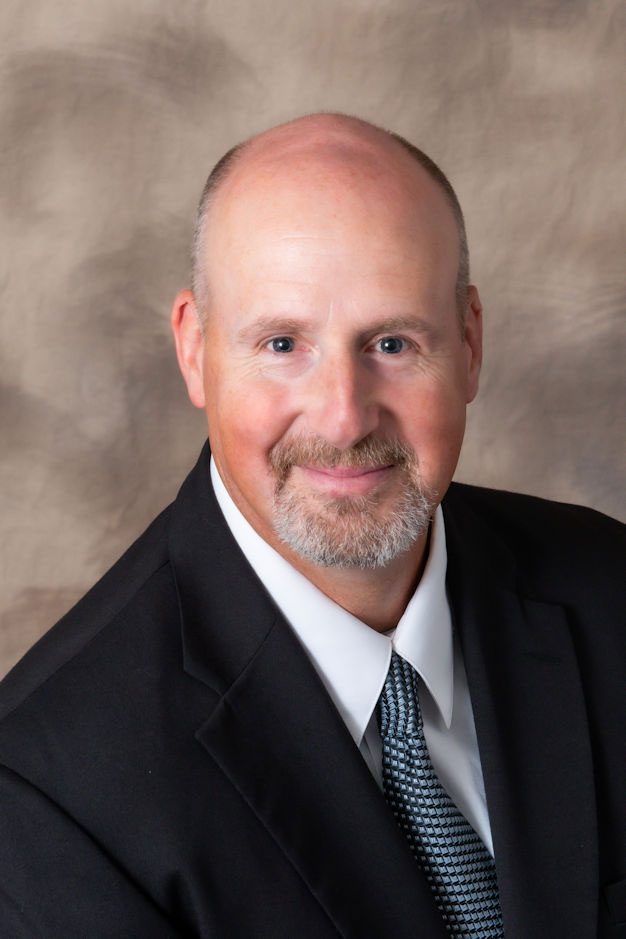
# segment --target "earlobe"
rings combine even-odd
[[[196,407],[205,408],[203,357],[204,347],[204,338],[198,316],[194,294],[187,289],[180,292],[175,299],[170,319],[175,341],[179,366],[187,387],[189,398]]]
[[[483,310],[477,288],[471,284],[468,293],[468,307],[465,328],[465,340],[467,352],[467,393],[466,402],[470,403],[477,395],[479,384],[479,378],[482,362],[482,314]]]

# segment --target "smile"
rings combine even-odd
[[[394,465],[368,467],[340,466],[333,467],[315,466],[298,466],[297,468],[312,485],[321,492],[332,497],[369,494],[387,480],[394,469]]]

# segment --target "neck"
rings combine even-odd
[[[338,567],[323,567],[306,561],[282,543],[273,545],[286,560],[332,600],[377,632],[384,632],[395,627],[400,619],[422,575],[428,555],[429,529],[410,550],[401,555],[384,568],[365,569]]]

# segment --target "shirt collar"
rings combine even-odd
[[[428,559],[420,582],[395,630],[387,635],[376,632],[333,601],[296,570],[255,531],[234,503],[211,458],[210,474],[217,501],[233,536],[253,569],[303,645],[355,742],[360,744],[383,687],[389,666],[392,647],[415,667],[434,699],[447,726],[451,723],[453,698],[453,667],[451,618],[445,590],[446,556],[445,532],[442,509],[438,507],[433,518]]]
[[[453,642],[451,613],[446,591],[447,552],[444,519],[442,509],[439,505],[432,519],[428,559],[420,581],[393,635],[393,648],[417,670],[436,703],[447,728],[451,726],[453,703]]]

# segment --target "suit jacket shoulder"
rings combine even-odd
[[[476,533],[470,538],[470,530],[476,525],[487,530],[514,559],[521,587],[546,599],[553,597],[557,600],[565,595],[574,601],[589,602],[592,596],[598,602],[607,594],[625,599],[623,592],[623,572],[626,553],[626,527],[618,521],[590,508],[543,499],[534,496],[456,483],[452,483],[444,501],[444,511],[463,519],[463,531],[470,544],[475,541]]]
[[[160,569],[168,565],[167,535],[171,506],[167,506],[153,521],[146,530],[70,611],[35,644],[0,683],[0,720],[38,687],[50,679],[69,662],[83,651],[124,609]]]

